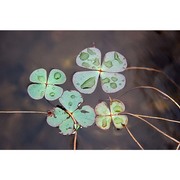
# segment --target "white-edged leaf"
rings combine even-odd
[[[98,70],[100,69],[101,65],[101,53],[99,49],[92,47],[91,48],[87,48],[81,51],[78,55],[76,59],[76,62],[78,66],[89,69]]]
[[[120,102],[122,101],[117,100],[113,100],[110,102],[110,106],[111,114],[116,115],[121,113],[125,111],[125,107],[124,103]]]
[[[127,62],[124,56],[117,52],[115,51],[110,52],[106,53],[104,59],[102,63],[102,68],[100,68],[104,71],[109,72],[121,72],[125,70],[127,66]]]
[[[106,103],[106,101],[105,103],[104,101],[96,105],[95,110],[96,115],[105,116],[110,115],[110,111]]]
[[[124,128],[125,124],[126,126],[128,122],[128,117],[125,115],[114,115],[116,116],[112,116],[112,120],[114,125],[117,129],[121,129]]]
[[[62,133],[64,135],[71,135],[73,133],[74,129],[74,123],[71,117],[68,118],[61,123],[59,127],[60,131],[60,133]]]
[[[38,100],[43,98],[45,94],[45,88],[46,90],[45,84],[30,84],[27,89],[27,91],[30,97],[34,99]]]
[[[70,91],[64,91],[63,95],[59,98],[60,103],[70,112],[72,112],[70,113],[74,112],[83,101],[83,99],[81,95],[78,91],[72,90]]]
[[[60,87],[55,85],[47,85],[45,93],[45,98],[50,101],[56,100],[57,99],[62,95],[63,91],[64,90]]]
[[[126,81],[125,76],[121,74],[117,73],[101,72],[100,76],[102,88],[106,93],[114,93],[124,88]]]
[[[97,85],[99,76],[99,71],[84,71],[80,72],[76,72],[73,76],[73,83],[76,89],[82,93],[86,94],[90,94],[93,93]]]
[[[48,79],[48,84],[63,84],[66,80],[66,76],[63,71],[62,71],[58,69],[52,69],[50,72]]]
[[[73,114],[74,117],[79,124],[83,127],[87,127],[92,125],[95,121],[95,113],[93,108],[87,105],[85,107],[84,105],[81,109],[77,109]]]
[[[29,79],[30,79],[31,82],[38,83],[46,83],[47,79],[47,71],[45,69],[41,68],[34,70],[31,74]]]
[[[110,127],[111,121],[111,117],[109,116],[97,116],[95,121],[97,126],[102,129],[105,130],[109,129]]]
[[[68,118],[69,116],[65,111],[60,108],[56,107],[56,109],[55,107],[52,113],[52,115],[48,116],[47,117],[47,122],[50,126],[55,127],[59,126],[62,122]]]

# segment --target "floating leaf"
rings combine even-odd
[[[82,109],[77,109],[73,114],[74,117],[77,121],[82,127],[86,127],[91,126],[94,122],[95,118],[95,114],[93,108],[92,108],[89,106],[83,106]]]
[[[121,113],[125,111],[125,105],[120,101],[116,100],[112,100],[110,103],[110,109],[111,113],[115,115]]]
[[[80,126],[85,127],[91,126],[95,121],[95,114],[94,109],[89,106],[84,106],[80,109],[77,108],[81,105],[81,104],[83,101],[83,99],[80,93],[77,91],[71,90],[73,91],[64,91],[63,95],[59,98],[60,103],[61,103],[64,108],[62,109],[58,107],[53,110],[47,118],[47,122],[50,126],[55,127],[59,126],[60,133],[61,133],[64,135],[69,135],[78,130]]]
[[[64,91],[63,95],[59,98],[60,103],[62,104],[64,108],[65,108],[70,112],[72,112],[70,113],[74,112],[83,101],[83,99],[80,93],[76,91],[72,90],[73,91]]]
[[[126,115],[121,115],[121,113],[125,110],[125,106],[124,105],[121,101],[115,100],[111,100],[110,103],[110,109],[108,108],[106,103],[104,102],[102,102],[96,105],[95,110],[97,116],[95,121],[97,126],[102,129],[105,130],[110,128],[111,119],[113,122],[114,126],[118,129],[122,129],[128,123],[128,119]]]
[[[47,117],[47,122],[50,126],[54,127],[58,127],[61,123],[69,117],[69,116],[65,111],[60,108],[56,107],[56,109],[55,107],[51,115]]]
[[[69,135],[73,133],[74,127],[74,123],[71,117],[69,117],[69,118],[62,122],[62,123],[59,127],[60,130],[63,135]]]
[[[111,118],[110,116],[97,116],[96,119],[96,125],[100,128],[104,130],[106,130],[110,128]]]
[[[104,102],[99,103],[95,108],[95,111],[97,115],[106,116],[106,115],[110,115],[110,111],[109,108],[108,108],[106,103]]]
[[[60,87],[55,85],[62,84],[66,81],[66,77],[64,73],[60,70],[56,69],[53,69],[51,70],[47,81],[47,73],[45,69],[41,68],[32,72],[30,76],[30,81],[36,84],[33,84],[29,85],[27,91],[31,98],[36,99],[41,99],[45,96],[46,99],[50,101],[58,99],[62,94],[63,93],[63,89]]]
[[[99,70],[101,66],[100,67],[101,61],[101,51],[100,53],[99,49],[95,48],[87,48],[85,49],[79,53],[79,54],[76,59],[76,63],[81,67],[83,67],[89,69],[94,69]]]
[[[73,83],[77,90],[81,92],[81,93],[90,94],[94,91],[96,87],[98,82],[99,72],[97,71],[81,71],[83,72],[78,72],[74,74],[73,79]]]
[[[118,91],[124,88],[126,81],[125,76],[121,74],[117,73],[113,73],[103,72],[101,74],[101,81],[102,89],[107,93],[113,93]]]
[[[124,56],[117,52],[113,51],[111,52],[109,52],[105,54],[104,60],[102,64],[102,70],[108,72],[121,72],[125,70],[127,66],[127,62]]]
[[[101,67],[101,53],[99,49],[95,48],[87,48],[80,52],[76,59],[76,63],[81,67],[88,68],[86,69],[91,69],[94,71],[90,71],[76,72],[73,76],[73,83],[77,90],[81,92],[82,93],[89,94],[93,93],[97,85],[98,80],[99,76],[100,76],[102,88],[106,93],[113,93],[117,92],[123,88],[124,88],[126,81],[125,82],[125,77],[121,74],[117,73],[124,71],[127,66],[127,63],[125,58],[119,53],[114,51],[106,53]],[[83,57],[85,56],[86,58]]]
[[[122,129],[126,124],[127,126],[128,121],[128,117],[125,115],[114,115],[113,117],[112,115],[112,119],[114,126],[118,129]]]
[[[61,84],[65,83],[66,79],[66,76],[63,71],[56,69],[52,69],[50,72],[48,80],[48,84],[53,84],[51,85],[57,84]]]
[[[47,79],[47,73],[45,69],[41,68],[36,70],[35,70],[31,73],[30,78],[29,78],[31,82],[38,83],[46,83]]]
[[[31,84],[30,86],[29,84],[27,91],[30,97],[34,99],[38,100],[43,98],[45,94],[45,88],[46,88],[45,84]]]

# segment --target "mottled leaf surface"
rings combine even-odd
[[[76,72],[73,76],[73,83],[77,90],[81,92],[82,93],[86,94],[90,94],[93,93],[97,85],[99,76],[99,71],[83,71],[81,72]]]
[[[94,109],[87,105],[85,107],[84,105],[81,109],[77,109],[73,114],[73,115],[79,124],[83,127],[87,127],[92,125],[95,121],[95,114]]]
[[[112,100],[110,103],[110,109],[112,114],[114,115],[119,114],[125,111],[125,106],[121,101],[117,100]]]
[[[65,111],[60,108],[56,107],[56,109],[55,107],[52,113],[52,115],[48,116],[47,117],[47,122],[50,126],[54,127],[58,127],[61,123],[69,117],[69,116]]]
[[[62,95],[63,91],[64,90],[60,87],[55,85],[47,85],[45,93],[45,98],[50,101],[56,100],[57,99]]]
[[[57,84],[61,84],[65,83],[66,79],[66,76],[63,71],[56,69],[52,69],[50,72],[48,79],[48,84],[54,84],[52,85]]]
[[[127,126],[128,120],[128,119],[126,115],[114,115],[113,117],[112,115],[112,119],[114,126],[118,129],[122,129],[126,124]]]
[[[96,119],[96,125],[100,128],[104,130],[106,130],[110,128],[111,118],[110,116],[97,116]]]
[[[122,89],[124,88],[126,81],[125,76],[121,74],[117,73],[114,73],[102,72],[100,75],[101,82],[102,88],[106,93],[113,93],[117,92]]]
[[[60,126],[59,125],[60,133],[62,133],[64,135],[69,135],[73,133],[74,129],[74,123],[71,117],[69,117],[69,118],[62,122]]]
[[[91,48],[87,48],[80,52],[77,57],[76,60],[77,65],[84,68],[95,70],[99,70],[101,66],[101,53],[99,49],[92,47]]]
[[[127,66],[127,62],[124,56],[117,52],[113,51],[111,52],[109,52],[105,54],[104,60],[103,60],[101,69],[104,71],[109,72],[121,72],[125,70]]]
[[[59,98],[60,103],[70,112],[72,112],[70,113],[74,112],[83,101],[83,99],[80,93],[77,91],[71,90],[73,91],[64,91],[63,95]]]

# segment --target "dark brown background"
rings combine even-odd
[[[64,90],[71,90],[75,89],[72,83],[72,76],[74,72],[84,70],[75,64],[75,58],[81,50],[91,46],[95,42],[96,47],[100,49],[103,56],[106,52],[114,50],[119,52],[125,56],[129,66],[140,66],[151,67],[162,70],[166,73],[178,84],[180,84],[179,80],[180,60],[180,33],[168,31],[103,31],[0,31],[0,75],[1,79],[0,88],[0,110],[38,110],[47,111],[53,107],[44,99],[37,101],[30,98],[27,93],[27,87],[29,83],[29,76],[32,71],[41,67],[49,71],[53,68],[57,68],[63,70],[66,74],[68,79],[62,86]],[[72,149],[73,136],[67,136],[59,135],[58,129],[50,127],[46,122],[46,116],[39,114],[24,115],[20,114],[0,114],[0,149]],[[124,102],[127,111],[131,112],[164,117],[178,120],[180,117],[180,113],[177,107],[173,103],[150,90],[136,90],[127,94],[120,99]],[[94,125],[88,128],[83,128],[78,131],[78,149],[139,149],[128,134],[125,129],[118,131],[112,126],[110,130],[106,131],[102,131]],[[157,73],[142,71],[128,71],[123,73],[126,77],[127,83],[123,90],[111,95],[111,97],[118,98],[121,94],[135,86],[146,85],[157,87],[175,99],[179,102],[178,89],[163,76]],[[174,149],[177,145],[163,136],[141,121],[130,117],[128,125],[129,128],[140,142],[145,149]],[[88,104],[94,107],[101,101],[108,99],[108,95],[102,91],[99,81],[96,91],[90,95],[83,95],[84,99],[84,105]],[[175,138],[180,139],[180,125],[153,120],[149,120],[155,125]],[[58,101],[54,101],[54,106],[58,104]]]

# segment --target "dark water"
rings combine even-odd
[[[0,31],[0,75],[1,79],[0,88],[0,110],[38,110],[47,111],[53,107],[44,99],[37,101],[30,98],[27,93],[27,87],[29,84],[29,76],[32,71],[39,68],[44,68],[48,71],[53,68],[57,68],[62,70],[66,73],[67,79],[66,83],[61,86],[65,90],[75,90],[71,80],[74,72],[84,70],[75,64],[75,58],[81,50],[91,46],[94,42],[96,47],[100,49],[103,56],[106,52],[114,50],[119,52],[125,56],[129,66],[140,66],[156,68],[163,71],[171,77],[176,83],[180,85],[179,73],[180,67],[180,32],[169,32],[159,31],[155,32],[149,31],[8,31]],[[46,115],[38,114],[0,114],[0,149],[72,149],[73,143],[73,136],[64,136],[59,134],[58,129],[50,127],[46,122]],[[126,76],[127,82],[125,88],[117,93],[111,94],[111,97],[119,99],[123,101],[128,112],[164,117],[179,120],[180,116],[179,109],[171,102],[152,90],[135,90],[128,93],[120,98],[121,94],[134,87],[144,85],[148,85],[158,88],[166,93],[180,103],[178,88],[159,73],[133,70],[121,73]],[[78,131],[78,149],[139,149],[125,129],[118,131],[113,126],[107,131],[100,130],[94,125],[88,128],[83,128]],[[172,141],[159,133],[143,122],[135,118],[129,117],[128,127],[139,141],[145,149],[175,149],[177,145]],[[168,134],[179,140],[180,140],[180,124],[176,124],[155,120],[148,120]],[[90,95],[83,95],[84,101],[83,105],[88,104],[94,107],[101,101],[108,99],[108,95],[102,91],[101,86],[99,81],[96,91]],[[53,106],[57,105],[59,101],[54,101]]]

